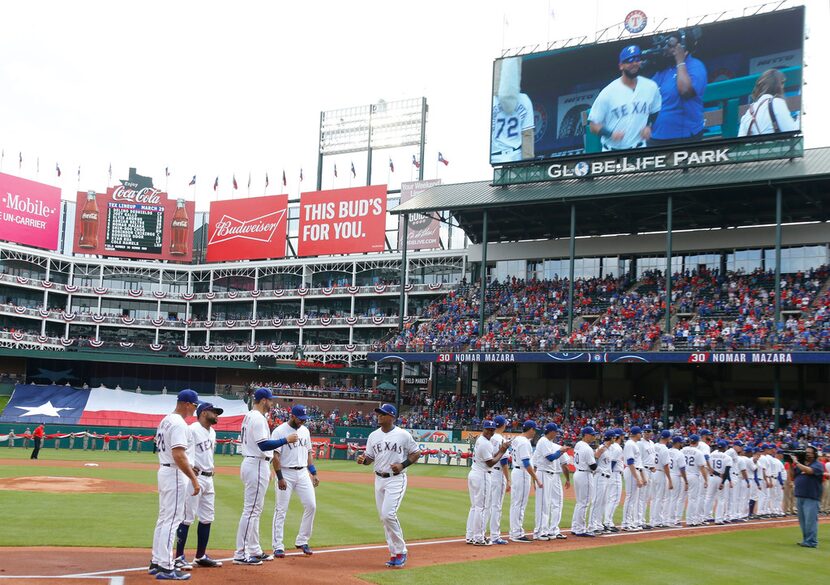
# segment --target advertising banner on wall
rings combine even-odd
[[[193,219],[195,213],[195,202],[182,199],[169,199],[167,194],[153,187],[152,179],[135,174],[135,169],[130,169],[130,179],[122,180],[120,185],[108,188],[106,193],[78,192],[73,247],[74,253],[130,258],[153,259],[186,262],[192,261]]]
[[[422,214],[410,214],[407,236],[407,250],[418,250],[435,249],[440,247],[440,224],[438,220]],[[440,179],[427,180],[401,183],[400,204],[405,203],[427,189],[442,184]],[[399,227],[399,249],[402,245],[402,232]]]
[[[379,252],[383,252],[386,223],[386,185],[373,186],[305,193],[301,193],[298,250],[299,256]]]
[[[236,200],[213,201],[210,206],[207,253],[207,262],[267,259],[284,257],[287,220],[288,195],[276,195]]]
[[[0,217],[3,227],[0,231],[0,239],[10,242],[51,250],[57,249],[60,220],[60,212],[61,192],[59,188],[5,174],[0,173]]]

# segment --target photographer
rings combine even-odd
[[[794,491],[797,503],[798,517],[803,536],[802,541],[796,544],[803,547],[818,548],[818,513],[822,490],[823,468],[818,459],[816,447],[808,446],[805,453],[804,463],[799,462],[795,455],[790,455],[792,466],[790,473],[794,483]]]
[[[662,58],[658,65],[661,69],[651,78],[659,87],[663,104],[652,129],[652,136],[648,146],[659,146],[702,139],[705,123],[704,118],[703,97],[707,84],[707,73],[705,65],[690,53],[696,38],[694,34],[687,35],[682,31],[668,38],[662,48]]]

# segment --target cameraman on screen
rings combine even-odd
[[[790,471],[794,484],[794,493],[796,498],[798,517],[803,536],[802,541],[796,544],[803,547],[818,548],[818,514],[822,491],[822,482],[824,470],[818,459],[817,448],[808,445],[805,452],[804,463],[799,462],[796,455],[790,455],[792,466]]]
[[[652,136],[648,146],[659,146],[700,140],[703,135],[705,122],[704,118],[703,97],[707,84],[707,71],[705,65],[690,53],[697,38],[695,34],[687,34],[682,31],[669,37],[663,43],[662,56],[657,59],[659,70],[652,76],[652,80],[659,86],[662,100],[662,106],[652,129]]]

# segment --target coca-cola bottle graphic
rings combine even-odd
[[[96,193],[88,190],[86,203],[81,211],[80,234],[78,247],[88,249],[94,249],[98,247],[98,235],[99,213],[96,198]]]
[[[189,234],[189,218],[186,211],[184,199],[177,199],[177,206],[172,221],[172,231],[170,255],[187,255],[189,248],[188,236]]]

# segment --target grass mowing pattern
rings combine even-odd
[[[396,571],[389,570],[361,575],[363,579],[382,585],[444,585],[448,583],[476,583],[497,582],[501,585],[548,585],[552,583],[587,585],[629,584],[644,585],[697,585],[709,583],[727,583],[731,585],[752,585],[820,582],[826,554],[814,549],[805,549],[795,546],[801,535],[798,526],[683,537],[659,541],[625,544],[575,551],[536,553],[469,563],[456,563]],[[819,540],[826,543],[830,537],[830,525],[821,525]]]

